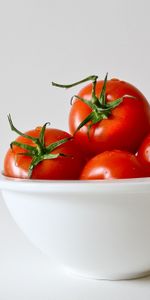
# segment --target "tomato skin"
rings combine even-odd
[[[150,176],[150,133],[143,141],[138,151],[137,156],[138,159],[143,166],[144,166],[145,170],[146,171],[148,176]]]
[[[70,140],[65,143],[61,145],[50,153],[62,153],[68,155],[68,157],[59,157],[54,159],[44,160],[37,165],[33,170],[31,178],[34,179],[43,179],[60,180],[62,179],[67,180],[74,179],[78,179],[84,164],[85,164],[83,156],[76,143],[74,140]],[[9,149],[6,154],[4,161],[4,175],[11,177],[27,179],[28,177],[28,172],[29,168],[32,158],[24,155],[17,155],[15,154],[27,152],[26,151],[17,146],[13,146],[13,150]],[[45,133],[45,145],[47,146],[52,143],[65,138],[72,137],[68,133],[61,130],[57,129],[46,128]],[[33,137],[39,137],[41,129],[39,126],[37,129],[31,130],[25,133]],[[34,142],[21,136],[19,136],[16,141],[30,145],[35,146]]]
[[[87,128],[89,123],[85,125],[75,134],[75,138],[82,149],[88,153],[92,156],[98,154],[107,150],[111,150],[116,149],[124,150],[135,153],[139,147],[143,139],[148,133],[150,129],[150,106],[148,102],[144,96],[137,88],[130,84],[126,82],[116,79],[112,79],[107,81],[106,90],[106,102],[110,102],[118,98],[128,95],[135,97],[136,98],[125,97],[120,105],[112,110],[111,114],[108,119],[104,119],[98,123],[92,126],[90,130],[90,138],[88,138],[87,132]],[[81,122],[91,113],[91,109],[88,105],[77,99],[76,98],[70,111],[69,120],[69,129],[72,136]],[[78,96],[88,100],[92,99],[91,98],[92,84],[88,84],[79,92]],[[104,81],[97,81],[96,89],[96,93],[97,97],[99,97]]]
[[[141,165],[135,156],[135,155],[125,151],[118,150],[115,150],[111,151],[106,151],[92,158],[87,163],[84,167],[81,173],[80,178],[81,180],[112,179],[123,179],[132,178],[145,177],[146,175]]]

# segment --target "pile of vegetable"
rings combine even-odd
[[[86,86],[81,89],[78,94],[72,97],[71,102],[71,109],[69,115],[69,129],[70,133],[57,129],[48,127],[49,123],[43,125],[27,132],[23,133],[15,127],[9,114],[8,118],[11,129],[19,135],[16,140],[11,143],[4,160],[4,175],[9,177],[39,179],[72,180],[79,179],[83,180],[92,179],[116,179],[127,178],[150,177],[150,105],[143,94],[135,87],[129,83],[115,78],[108,80],[107,73],[104,80],[98,80],[98,76],[90,76],[82,80],[69,85],[63,85],[52,82],[52,85],[62,88],[70,88],[85,82],[90,81]]]

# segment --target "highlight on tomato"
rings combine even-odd
[[[81,180],[85,180],[112,179],[120,179],[135,178],[143,177],[147,176],[142,166],[138,160],[135,155],[125,151],[119,150],[114,150],[112,151],[106,151],[92,158],[87,162],[82,171],[80,177]]]
[[[138,151],[137,156],[138,159],[143,166],[144,166],[145,170],[146,171],[148,176],[150,176],[150,133],[143,141]]]
[[[46,128],[49,123],[45,123],[42,127],[38,127],[25,133],[23,133],[16,128],[13,123],[10,114],[8,117],[11,128],[12,131],[16,132],[19,136],[16,140],[11,143],[10,148],[7,152],[5,156],[4,163],[4,175],[10,177],[21,178],[28,179],[26,178],[37,179],[58,179],[56,180],[65,179],[63,180],[79,179],[80,174],[84,164],[84,159],[82,154],[79,150],[77,145],[70,134],[64,131],[58,129],[50,128]]]
[[[108,150],[118,149],[136,153],[142,141],[150,130],[150,105],[145,97],[136,87],[129,83],[115,78],[108,80],[108,74],[106,74],[105,80],[98,80],[98,76],[93,75],[75,83],[67,85],[58,84],[52,81],[52,85],[64,88],[69,88],[88,81],[92,81],[80,90],[79,93],[72,98],[72,105],[69,116],[69,126],[70,132],[83,150],[91,156],[95,155]]]

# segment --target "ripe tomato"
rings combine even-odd
[[[143,139],[148,133],[150,129],[150,105],[142,93],[135,87],[129,83],[118,79],[107,80],[105,77],[105,81],[97,81],[95,85],[95,94],[93,98],[92,93],[93,83],[91,83],[85,86],[78,94],[73,102],[69,117],[69,126],[70,132],[73,136],[75,133],[75,138],[81,148],[92,156],[104,151],[116,149],[124,150],[135,153],[139,147]],[[105,101],[102,100],[106,109],[101,115],[97,117],[97,112],[92,109],[87,103],[93,104],[97,105],[100,94]],[[111,111],[106,110],[110,107],[117,98],[120,102],[109,110]],[[83,127],[83,123],[87,118],[87,122]],[[83,98],[87,100],[85,104]],[[102,103],[100,107],[103,107]]]
[[[78,179],[84,164],[83,156],[79,150],[75,142],[68,133],[58,129],[52,129],[44,127],[38,127],[35,129],[31,130],[24,134],[16,130],[15,126],[11,129],[21,134],[12,144],[12,148],[9,149],[5,157],[4,162],[4,175],[7,176],[21,178],[44,179]],[[39,143],[31,139],[26,137],[26,135],[33,138],[36,138],[38,142],[40,138],[42,146],[39,146]],[[44,128],[42,136],[41,134],[42,128]],[[11,128],[13,125],[11,123]],[[60,145],[56,144],[59,143]]]
[[[90,159],[84,167],[81,173],[80,178],[80,179],[84,180],[95,179],[115,179],[132,178],[145,177],[145,173],[141,165],[135,156],[135,155],[125,151],[118,150],[115,150],[111,151],[106,151]]]
[[[144,140],[141,145],[138,151],[137,156],[138,159],[144,167],[146,171],[148,176],[150,176],[150,133]]]

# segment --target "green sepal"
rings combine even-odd
[[[111,110],[115,108],[120,105],[123,101],[123,98],[125,97],[120,97],[122,98],[119,98],[111,102],[106,104],[106,109],[105,107],[104,111],[109,110]]]
[[[45,123],[41,129],[38,139],[23,133],[16,128],[13,124],[10,114],[8,116],[9,123],[12,131],[14,131],[27,139],[32,140],[35,144],[35,146],[33,146],[16,141],[13,141],[10,145],[10,146],[12,150],[14,145],[19,147],[22,149],[26,150],[26,152],[21,152],[16,154],[16,159],[18,155],[23,155],[31,157],[32,159],[30,166],[29,165],[28,175],[29,179],[32,175],[32,174],[34,167],[44,160],[53,159],[54,159],[60,156],[66,157],[71,156],[61,153],[54,153],[56,154],[50,153],[61,145],[72,139],[72,137],[65,138],[57,141],[51,144],[46,147],[44,139],[46,127],[49,123],[50,122]]]
[[[106,103],[106,87],[108,75],[108,72],[105,77],[102,89],[99,99],[98,99],[101,106],[104,107]]]
[[[29,168],[28,175],[29,179],[32,175],[33,169],[41,162],[44,160],[48,160],[55,159],[59,157],[67,157],[70,155],[66,155],[62,153],[58,153],[54,154],[48,153],[50,154],[45,154],[40,156],[40,155],[36,157],[33,157],[32,161]]]
[[[106,102],[106,90],[108,75],[108,73],[106,73],[103,84],[101,92],[99,97],[96,96],[96,87],[98,76],[96,75],[89,76],[79,81],[72,84],[66,85],[59,84],[52,82],[52,85],[63,88],[70,88],[77,85],[85,82],[91,80],[92,82],[92,88],[91,99],[89,100],[83,98],[77,95],[73,96],[71,99],[71,105],[74,97],[75,97],[90,107],[92,111],[79,125],[75,131],[74,134],[75,135],[77,131],[81,129],[86,124],[91,121],[91,123],[87,126],[88,128],[87,134],[89,135],[90,130],[93,125],[103,120],[103,119],[107,119],[111,115],[111,111],[115,108],[120,105],[124,98],[127,97],[136,98],[129,95],[125,95],[111,102]]]
[[[41,162],[44,160],[54,159],[58,157],[59,156],[59,152],[58,154],[45,154],[40,156],[40,155],[36,157],[33,157],[32,161],[29,168],[28,175],[29,179],[32,175],[33,169]]]
[[[40,133],[39,139],[40,143],[44,146],[45,145],[44,138],[46,127],[48,125],[50,125],[50,122],[46,122],[43,126]]]
[[[74,136],[78,130],[79,131],[84,125],[85,125],[90,121],[93,119],[94,114],[92,111],[79,125],[74,133]]]
[[[11,118],[11,117],[10,113],[8,116],[8,120],[11,128],[11,130],[24,137],[31,140],[36,143],[37,143],[37,141],[38,139],[28,135],[18,130],[14,125]]]
[[[37,150],[35,149],[37,148],[26,144],[15,141],[14,141],[10,144],[10,148],[12,149],[14,145],[26,150],[30,151],[30,153],[35,154],[36,154]]]
[[[97,109],[97,106],[89,100],[87,100],[77,95],[73,96],[75,97],[87,105],[92,109],[94,110]]]
[[[66,138],[59,140],[58,141],[53,143],[46,147],[46,152],[51,152],[58,147],[63,144],[69,141],[70,140],[72,140],[72,137],[67,137],[69,138]]]

